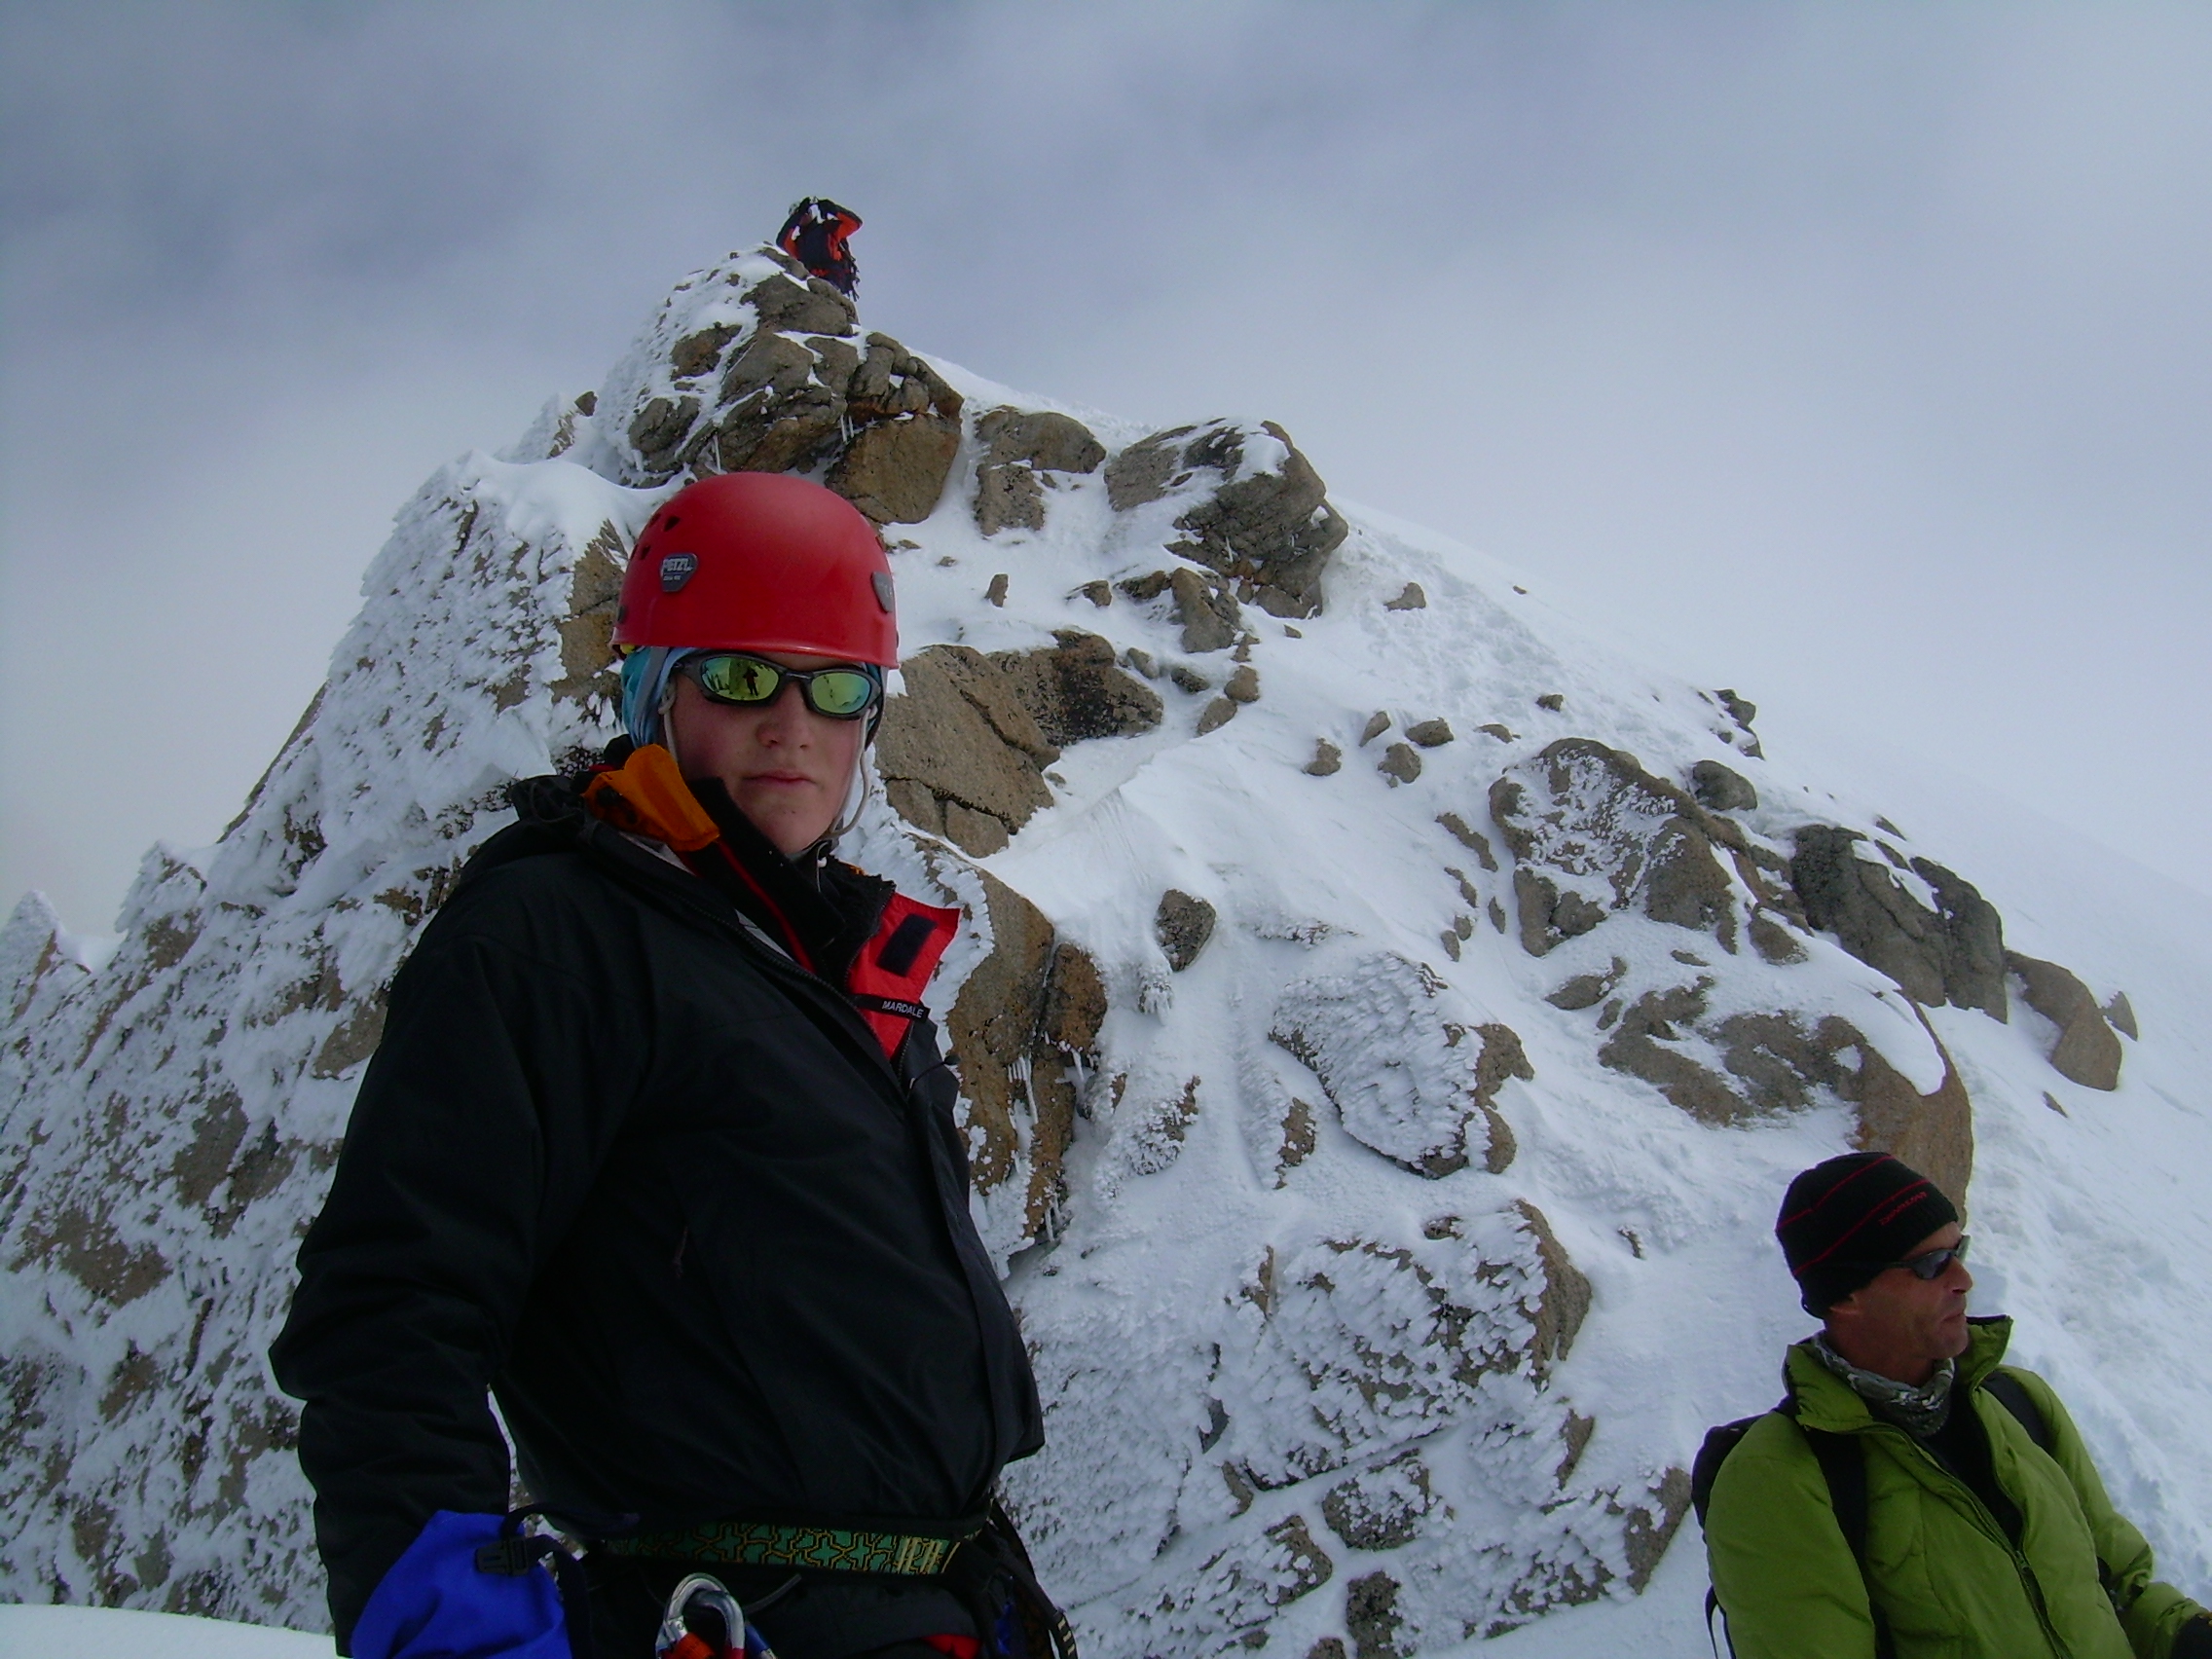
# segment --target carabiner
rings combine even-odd
[[[693,1573],[681,1580],[668,1599],[655,1648],[657,1659],[744,1659],[747,1634],[742,1608],[734,1596],[719,1579],[705,1573]],[[689,1631],[685,1615],[695,1603],[723,1620],[724,1642],[719,1647]]]

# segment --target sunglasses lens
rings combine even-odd
[[[869,676],[857,669],[832,668],[815,672],[808,686],[810,704],[818,713],[834,718],[849,719],[859,716],[872,704],[876,694],[876,684]]]
[[[709,697],[721,702],[739,704],[756,704],[772,699],[780,687],[782,676],[776,666],[755,658],[739,655],[718,655],[697,660],[696,677],[699,686]]]
[[[1969,1240],[1963,1237],[1956,1246],[1928,1252],[1909,1263],[1918,1277],[1924,1280],[1934,1280],[1946,1271],[1953,1261],[1965,1261]]]

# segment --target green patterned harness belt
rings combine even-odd
[[[728,1565],[910,1576],[934,1576],[940,1572],[958,1545],[983,1530],[980,1524],[957,1538],[927,1537],[886,1531],[731,1521],[605,1540],[600,1546],[615,1555]]]

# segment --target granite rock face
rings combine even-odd
[[[1816,826],[1798,830],[1788,874],[1811,927],[1833,934],[1846,950],[1894,978],[1917,1003],[1979,1009],[2002,1022],[2008,1015],[2002,919],[1970,883],[1925,859],[1910,861],[1910,872],[1922,880],[1934,903],[1915,898],[1890,866],[1859,856],[1856,846],[1866,838],[1858,831]]]
[[[1059,757],[1059,748],[1046,738],[1003,669],[968,646],[934,645],[902,664],[904,691],[888,702],[875,755],[891,804],[906,821],[978,858],[996,851],[1052,797],[1041,769]]]
[[[1326,500],[1326,486],[1284,430],[1271,422],[1255,426],[1219,421],[1159,432],[1124,450],[1108,463],[1106,475],[1112,505],[1126,512],[1180,492],[1201,475],[1215,483],[1172,522],[1181,535],[1168,549],[1235,580],[1240,596],[1277,616],[1309,617],[1323,606],[1321,575],[1348,531],[1345,521]]]
[[[1061,630],[1052,647],[1021,652],[994,652],[990,660],[1007,677],[1013,695],[1026,709],[1049,743],[1062,747],[1093,739],[1136,735],[1159,727],[1164,710],[1159,695],[1141,681],[1119,669],[1113,645],[1102,638],[1073,630]]]
[[[1073,418],[1053,412],[1026,412],[1003,406],[984,413],[977,422],[977,437],[986,448],[978,468],[975,512],[977,528],[986,537],[1008,528],[1042,530],[1046,520],[1046,493],[1053,473],[1084,475],[1095,472],[1106,458],[1106,450],[1087,427]]]
[[[1513,854],[1522,943],[1530,955],[1542,955],[1598,927],[1609,913],[1635,908],[1653,920],[1709,934],[1731,954],[1737,947],[1740,897],[1775,902],[1782,894],[1739,828],[1702,808],[1679,788],[1648,773],[1629,755],[1588,738],[1567,738],[1549,745],[1533,761],[1508,770],[1491,788],[1490,810]]]
[[[778,252],[763,250],[689,279],[665,304],[642,361],[609,389],[606,407],[625,441],[612,446],[613,475],[624,484],[654,485],[682,477],[733,471],[803,471],[829,463],[827,481],[878,523],[919,522],[936,509],[960,446],[962,399],[933,366],[885,334],[871,333],[859,341],[854,302]]]
[[[2125,1030],[2102,1009],[2076,975],[2058,965],[2009,951],[2004,958],[2007,970],[2021,980],[2027,1004],[2058,1029],[2058,1036],[2048,1057],[2053,1068],[2076,1085],[2111,1092],[2119,1087],[2123,1055],[2116,1029]],[[2126,1011],[2127,1024],[2133,1024],[2132,1010]]]

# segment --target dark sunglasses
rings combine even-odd
[[[794,670],[747,653],[716,652],[685,658],[678,670],[690,678],[711,701],[739,706],[766,706],[778,698],[787,681],[798,682],[808,708],[827,718],[847,720],[864,718],[882,696],[883,686],[880,676],[861,666],[839,665],[809,671]]]
[[[1962,1235],[1955,1245],[1929,1251],[1916,1256],[1883,1265],[1881,1271],[1897,1268],[1907,1270],[1922,1281],[1933,1281],[1945,1272],[1954,1261],[1964,1262],[1971,1243],[1970,1236]]]

